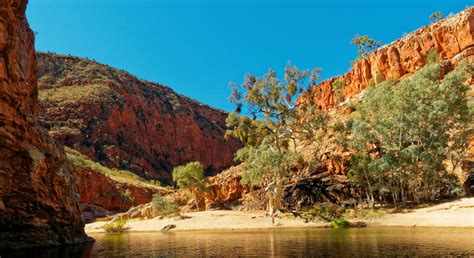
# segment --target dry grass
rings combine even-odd
[[[151,188],[159,190],[167,191],[167,189],[161,186],[159,182],[146,180],[137,175],[132,172],[127,170],[111,169],[91,160],[87,157],[83,155],[79,152],[71,148],[65,147],[66,153],[68,158],[74,165],[82,167],[87,167],[92,169],[103,174],[117,182],[131,184],[144,187]]]
[[[68,86],[64,87],[39,90],[39,98],[41,102],[46,103],[54,104],[56,105],[60,103],[71,102],[75,102],[92,103],[101,100],[115,98],[117,94],[107,86],[99,85],[89,85],[85,86]]]

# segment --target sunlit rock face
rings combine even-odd
[[[355,62],[349,72],[341,76],[324,81],[303,94],[299,99],[300,102],[309,102],[315,104],[322,110],[328,110],[339,105],[341,100],[345,100],[360,93],[370,85],[386,80],[398,80],[411,75],[426,64],[430,49],[436,50],[439,59],[443,64],[443,73],[452,70],[462,59],[474,63],[474,7],[470,7],[464,11],[440,22],[422,28],[394,42],[379,48],[366,58]],[[342,150],[323,163],[316,175],[292,181],[285,186],[282,201],[283,206],[290,209],[296,209],[322,202],[339,202],[351,197],[349,185],[346,175],[348,169],[351,153]],[[250,207],[249,202],[254,207],[264,208],[266,199],[263,194],[257,195],[258,191],[249,193],[240,183],[240,173],[225,172],[209,180],[211,190],[206,196],[206,206],[211,207],[226,204],[240,200],[243,208]],[[463,171],[472,171],[474,156],[474,139],[471,139],[466,160],[463,165]],[[465,173],[459,177],[465,180],[466,192],[474,191],[474,174],[469,175]],[[332,86],[333,82],[339,79],[344,79],[343,95],[341,99],[336,95]],[[218,187],[225,183],[230,187]],[[472,102],[473,95],[468,96]],[[474,81],[472,76],[470,83]]]
[[[376,50],[366,58],[356,61],[349,72],[340,76],[322,82],[303,94],[298,101],[314,104],[324,111],[336,107],[341,111],[349,112],[346,105],[339,105],[343,101],[347,103],[366,88],[382,81],[391,80],[396,81],[408,77],[427,63],[430,51],[436,51],[438,61],[442,63],[442,73],[446,74],[453,69],[464,59],[474,65],[474,7],[469,7],[464,11],[438,22],[419,29],[399,39]],[[472,169],[474,165],[474,136],[469,139],[469,144],[461,170],[456,172],[464,183],[466,193],[472,192],[474,174]],[[467,98],[471,104],[474,100],[474,74],[467,83],[470,87]],[[332,85],[336,80],[343,81],[342,96],[337,95]]]
[[[28,25],[25,15],[27,0],[2,0],[0,4],[0,249],[9,248],[17,248],[79,243],[88,239],[83,230],[84,226],[79,212],[78,197],[71,170],[63,149],[49,136],[47,131],[39,127],[37,120],[37,115],[39,110],[37,94],[36,64],[34,49],[34,36]]]
[[[200,161],[204,166],[208,175],[213,175],[234,164],[233,156],[239,145],[238,141],[232,139],[228,141],[224,138],[227,113],[202,104],[176,93],[166,86],[141,80],[127,73],[90,60],[54,54],[38,53],[38,76],[40,92],[41,121],[43,125],[49,129],[52,136],[64,144],[77,150],[88,157],[109,167],[130,170],[141,176],[157,179],[170,183],[172,168],[192,161]]]
[[[76,180],[77,189],[80,195],[81,212],[86,223],[92,222],[96,217],[104,217],[109,214],[126,211],[131,207],[147,203],[151,201],[154,194],[166,195],[169,191],[162,188],[149,187],[132,183],[118,182],[110,178],[105,175],[90,168],[73,165],[72,170]],[[124,196],[128,192],[130,197]]]
[[[327,80],[319,84],[302,96],[301,101],[309,101],[314,103],[322,109],[328,109],[337,105],[341,99],[344,100],[359,93],[371,84],[385,80],[397,80],[405,76],[409,76],[426,64],[428,54],[432,49],[437,52],[439,58],[448,61],[451,65],[455,65],[461,60],[467,58],[471,60],[474,54],[474,7],[470,7],[464,11],[444,20],[422,28],[415,31],[396,41],[386,45],[376,50],[366,58],[356,61],[349,72],[338,77]],[[338,98],[332,88],[332,83],[338,79],[343,79],[345,83],[343,89],[343,98]]]

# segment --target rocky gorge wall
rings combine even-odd
[[[84,225],[81,219],[78,203],[78,196],[70,166],[66,159],[64,151],[53,139],[49,137],[48,132],[40,127],[37,121],[39,108],[37,94],[36,64],[34,48],[34,36],[28,25],[25,15],[27,0],[2,0],[0,4],[0,249],[45,246],[77,243],[89,240],[84,232]]]
[[[234,164],[233,156],[240,143],[236,140],[227,141],[224,137],[226,113],[185,97],[174,92],[168,87],[139,79],[127,73],[87,59],[47,53],[38,53],[38,74],[40,89],[41,120],[43,125],[49,129],[52,136],[60,142],[105,165],[110,168],[118,168],[132,171],[145,178],[159,179],[170,184],[172,167],[193,161],[200,161],[204,166],[208,175],[212,175]]]
[[[435,51],[437,60],[442,63],[442,73],[446,74],[462,61],[474,64],[474,7],[468,7],[464,11],[425,27],[419,29],[399,39],[376,50],[367,57],[354,62],[350,71],[343,75],[326,80],[306,92],[300,97],[299,101],[314,104],[324,111],[333,108],[339,108],[347,112],[347,105],[341,105],[350,103],[351,99],[370,86],[386,80],[398,81],[403,78],[408,77],[421,68],[427,63],[431,51]],[[461,171],[455,171],[463,182],[467,192],[472,191],[468,189],[474,185],[469,178],[474,178],[473,172],[474,162],[474,136],[471,136]],[[467,94],[467,102],[474,103],[474,76],[472,73],[469,83],[470,89]],[[340,92],[333,85],[335,81],[343,82],[342,88]]]
[[[469,7],[464,11],[444,20],[422,28],[376,50],[366,58],[356,61],[348,73],[322,82],[301,96],[301,101],[309,101],[315,104],[322,109],[325,110],[338,105],[341,101],[351,97],[361,92],[371,84],[386,80],[397,80],[403,77],[412,74],[426,64],[428,53],[432,50],[436,51],[439,58],[448,62],[452,65],[457,64],[460,60],[468,58],[472,61],[474,54],[474,7]],[[333,82],[339,79],[344,81],[342,89],[342,96],[338,97],[332,86]]]
[[[140,185],[136,185],[132,183],[124,183],[118,182],[92,169],[85,167],[74,166],[72,170],[76,179],[77,189],[80,194],[80,200],[82,216],[86,222],[91,222],[94,218],[103,217],[110,214],[125,211],[134,206],[147,203],[151,201],[154,194],[166,195],[169,191],[164,188],[157,188]],[[127,191],[129,195],[126,195]]]
[[[447,70],[451,69],[463,59],[474,64],[474,7],[470,7],[464,11],[451,17],[420,29],[394,42],[379,48],[366,58],[355,62],[349,72],[343,75],[323,81],[302,95],[298,101],[313,103],[323,110],[330,112],[341,103],[360,93],[370,85],[386,80],[397,80],[409,76],[426,64],[430,50],[434,49]],[[319,202],[336,202],[349,199],[352,195],[348,186],[347,173],[351,152],[340,151],[324,162],[317,173],[297,180],[293,180],[285,186],[282,201],[283,206],[292,209],[298,209],[305,206],[311,206]],[[210,207],[231,202],[235,203],[240,199],[243,206],[263,208],[259,204],[265,204],[265,197],[256,198],[240,185],[240,175],[236,173],[230,173],[226,171],[210,180],[211,191],[206,197],[206,205]],[[464,164],[464,170],[468,172],[472,170],[474,162],[474,139],[471,138],[466,160]],[[335,80],[343,81],[342,96],[338,96],[332,85]],[[471,172],[466,181],[466,188],[474,189],[474,173]],[[229,187],[219,187],[214,182],[231,182]],[[471,93],[474,89],[473,74],[471,80]],[[474,95],[468,95],[468,101],[474,101]],[[253,206],[248,204],[251,197]]]

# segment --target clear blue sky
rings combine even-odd
[[[303,69],[322,67],[324,79],[346,72],[356,55],[356,49],[348,43],[355,34],[366,34],[386,44],[429,23],[429,15],[437,10],[446,14],[459,12],[469,5],[473,5],[474,1],[462,0],[357,0],[290,1],[250,0],[167,1],[153,0],[30,0],[27,13],[31,27],[36,33],[36,49],[89,58],[127,71],[141,78],[170,86],[176,91],[212,106],[227,110],[234,109],[227,99],[230,92],[227,86],[230,81],[242,83],[244,74],[263,75],[270,67],[280,72],[289,61]]]

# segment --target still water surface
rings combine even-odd
[[[179,232],[159,233],[94,234],[90,235],[97,240],[92,244],[51,249],[40,249],[3,253],[5,257],[37,256],[42,257],[92,257],[169,256],[193,257],[200,256],[299,256],[334,256],[338,257],[373,256],[474,256],[474,229],[432,228],[356,228],[352,229],[300,229],[240,231]]]

